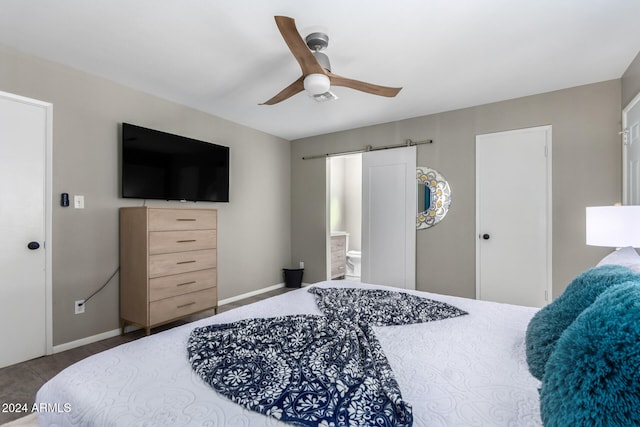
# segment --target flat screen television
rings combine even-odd
[[[229,147],[214,144],[143,127],[127,123],[122,123],[122,168],[121,181],[123,198],[159,199],[167,200],[229,202]]]

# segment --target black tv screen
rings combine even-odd
[[[121,181],[123,198],[131,198],[223,202],[229,202],[229,147],[227,147],[129,124],[122,123],[122,170]]]

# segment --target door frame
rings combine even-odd
[[[531,127],[505,131],[492,132],[476,135],[476,151],[477,149],[477,137],[483,135],[506,134],[510,133],[515,134],[524,132],[539,131],[543,131],[547,132],[547,141],[545,150],[546,164],[546,197],[547,201],[546,218],[546,266],[547,264],[545,295],[545,300],[548,304],[552,299],[552,279],[553,275],[552,254],[553,241],[552,202],[553,195],[552,188],[552,125],[542,125],[544,126]],[[476,253],[476,299],[480,299],[481,290],[480,269],[480,256],[481,244],[480,233],[482,233],[480,221],[480,202],[479,198],[480,188],[478,156],[476,152],[476,163],[475,182],[476,186],[475,207],[475,219],[476,225],[475,229]]]
[[[640,91],[622,111],[622,131],[620,132],[622,136],[622,201],[623,205],[627,205],[629,201],[628,194],[628,167],[627,163],[628,151],[627,146],[629,128],[628,130],[628,112],[640,103]]]
[[[44,177],[45,181],[44,190],[44,219],[45,231],[44,242],[42,246],[45,252],[45,326],[45,355],[53,354],[53,343],[52,276],[52,177],[53,113],[53,103],[42,101],[6,92],[0,90],[0,97],[14,101],[32,105],[43,108],[45,115],[45,152]]]

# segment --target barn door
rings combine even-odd
[[[362,282],[388,285],[409,289],[416,289],[416,231],[415,218],[417,209],[416,182],[416,146],[402,148],[365,152],[362,157],[362,274],[361,278]]]

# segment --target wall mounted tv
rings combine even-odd
[[[229,147],[222,146],[210,143],[146,128],[127,123],[122,123],[122,170],[121,181],[123,198],[161,199],[168,200],[229,202]]]

